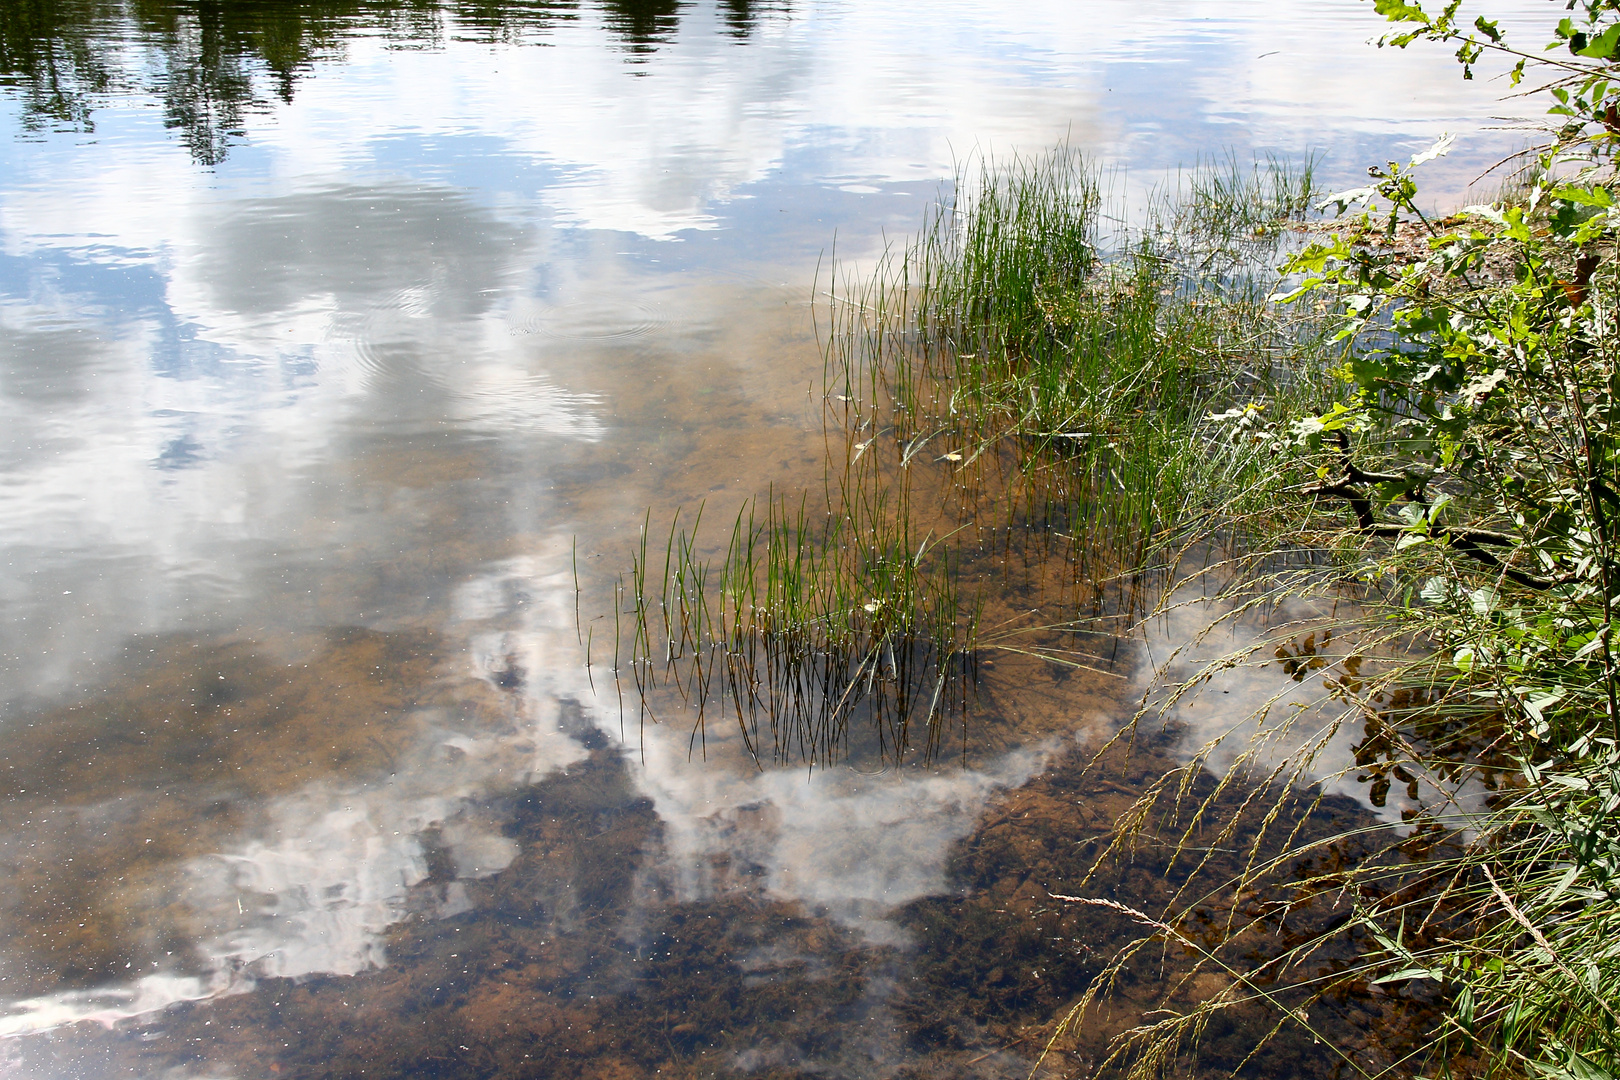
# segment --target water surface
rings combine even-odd
[[[598,653],[588,671],[575,613],[600,620],[642,522],[706,500],[727,516],[746,498],[820,484],[825,453],[813,285],[835,257],[858,268],[913,231],[960,163],[1067,142],[1092,156],[1132,198],[1209,155],[1319,157],[1326,187],[1457,131],[1459,147],[1429,169],[1441,204],[1523,139],[1489,127],[1505,106],[1438,52],[1376,50],[1371,8],[1348,0],[1242,3],[445,2],[81,2],[4,5],[0,38],[0,575],[4,791],[0,806],[0,1062],[17,1077],[851,1075],[1027,1075],[1032,1048],[1020,1032],[1059,1013],[1126,927],[1101,916],[1051,913],[1040,898],[1085,871],[1074,848],[1140,789],[1154,756],[1098,785],[1079,776],[1074,749],[1128,717],[1152,663],[1140,640],[1110,652],[1110,672],[1072,677],[1011,659],[986,674],[981,739],[968,759],[927,768],[761,769],[722,731],[694,756],[688,728],[627,720]],[[1273,1070],[1319,1073],[1309,1047],[1286,1044]],[[1145,877],[1118,894],[1149,903]]]

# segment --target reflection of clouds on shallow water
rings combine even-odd
[[[573,390],[507,328],[514,288],[534,275],[536,229],[508,221],[459,192],[397,184],[331,184],[274,195],[207,197],[182,181],[163,189],[198,201],[139,226],[126,220],[119,248],[82,232],[42,237],[31,223],[13,221],[0,242],[27,257],[35,275],[17,285],[0,281],[0,550],[16,572],[0,581],[0,596],[12,617],[0,631],[0,696],[53,692],[129,634],[260,619],[263,593],[274,593],[287,563],[318,559],[323,538],[343,548],[407,530],[378,508],[410,509],[391,494],[410,479],[355,462],[382,433],[450,432],[481,440],[596,442],[606,432],[601,398]],[[328,493],[364,483],[367,493],[333,512]],[[52,191],[15,196],[40,207],[59,205]]]
[[[1163,720],[1176,729],[1177,753],[1185,759],[1200,756],[1210,772],[1222,777],[1239,765],[1256,778],[1287,764],[1283,773],[1328,794],[1349,797],[1390,825],[1421,805],[1447,813],[1473,813],[1487,793],[1473,780],[1460,785],[1409,765],[1418,782],[1418,799],[1408,797],[1404,784],[1395,784],[1382,806],[1374,805],[1364,771],[1356,766],[1355,744],[1363,738],[1364,715],[1332,685],[1344,675],[1343,658],[1356,652],[1363,633],[1355,624],[1362,612],[1346,603],[1336,611],[1297,600],[1238,619],[1220,618],[1228,603],[1181,602],[1143,624],[1146,658],[1137,676],[1144,690],[1152,683],[1163,696],[1169,688],[1197,678],[1199,685],[1170,707]],[[1307,651],[1290,673],[1282,661],[1302,646]]]
[[[456,412],[469,427],[497,433],[515,430],[587,440],[601,438],[606,428],[592,413],[602,403],[595,396],[562,390],[545,377],[513,370],[507,366],[491,364],[470,374],[469,381],[458,388]]]
[[[0,1035],[41,1031],[78,1020],[113,1021],[156,1011],[176,1003],[250,990],[258,978],[357,973],[386,963],[383,933],[423,902],[415,890],[429,879],[431,855],[441,852],[458,878],[474,879],[499,873],[517,854],[516,845],[479,809],[489,797],[536,780],[582,755],[578,744],[557,732],[557,709],[513,722],[506,730],[469,732],[426,725],[415,749],[388,780],[359,788],[322,782],[265,805],[255,835],[236,846],[175,866],[167,901],[153,907],[150,917],[174,920],[174,930],[194,943],[194,956],[178,958],[179,966],[201,974],[153,973],[130,984],[14,1002],[0,1018]],[[451,886],[433,907],[440,914],[453,914],[458,892]]]
[[[384,944],[387,929],[413,912],[442,916],[466,909],[465,892],[453,881],[497,875],[519,854],[487,808],[500,796],[535,784],[585,757],[583,721],[617,738],[620,718],[590,689],[574,628],[571,549],[558,541],[536,555],[509,560],[459,589],[452,605],[479,694],[508,703],[503,716],[424,707],[411,715],[419,730],[407,751],[397,755],[390,776],[365,783],[326,779],[265,803],[248,836],[175,866],[165,897],[136,899],[193,944],[193,955],[129,983],[14,1002],[0,1021],[0,1035],[38,1032],[80,1019],[113,1023],[182,1002],[247,991],[261,978],[358,973],[387,963]],[[643,752],[625,754],[632,781],[652,800],[664,826],[664,846],[651,869],[683,902],[738,888],[804,904],[882,943],[903,940],[887,917],[896,905],[945,889],[945,858],[997,792],[1025,781],[1044,761],[1048,748],[1015,751],[980,769],[952,767],[868,775],[840,768],[809,775],[798,769],[757,770],[718,730],[710,735],[710,761],[688,757],[686,732],[678,724],[649,727]]]
[[[584,675],[571,651],[554,667],[529,666],[527,695],[508,695],[505,711],[423,708],[410,715],[417,730],[408,750],[395,755],[390,776],[364,783],[324,780],[267,802],[256,816],[257,824],[239,843],[177,864],[163,897],[132,896],[128,900],[193,944],[193,956],[176,957],[176,971],[158,971],[125,984],[13,1002],[0,1018],[0,1035],[38,1032],[78,1020],[114,1021],[153,1012],[179,1002],[250,990],[258,978],[358,973],[386,962],[382,938],[389,927],[423,905],[441,915],[454,913],[460,893],[453,885],[424,898],[419,889],[430,877],[432,858],[441,855],[456,878],[485,878],[505,868],[517,854],[516,845],[483,809],[493,797],[529,785],[582,758],[585,752],[563,729],[564,703],[583,691]],[[561,612],[561,576],[529,580],[551,592],[548,611]],[[481,611],[476,584],[463,608]]]
[[[367,783],[327,779],[266,802],[246,836],[173,866],[165,897],[140,899],[192,944],[192,955],[128,983],[13,1003],[0,1020],[0,1035],[36,1032],[81,1019],[111,1023],[185,1001],[249,991],[259,978],[357,974],[389,963],[384,946],[389,929],[407,916],[441,917],[471,910],[463,880],[500,874],[520,853],[489,806],[585,759],[587,743],[620,735],[618,707],[599,651],[594,691],[584,668],[575,626],[572,545],[555,538],[534,554],[505,561],[458,587],[451,605],[452,636],[464,642],[468,682],[461,696],[497,703],[486,708],[423,707],[410,714],[417,732],[384,776]],[[645,896],[678,903],[708,900],[728,893],[801,903],[877,944],[906,944],[906,935],[889,917],[899,905],[947,890],[946,865],[953,844],[971,833],[997,793],[1027,782],[1062,740],[1012,750],[980,766],[862,773],[852,769],[758,769],[723,723],[710,722],[706,758],[692,753],[688,727],[676,721],[647,726],[644,743],[623,755],[631,784],[649,799],[662,825],[660,845],[644,868]],[[1309,679],[1296,684],[1270,664],[1224,671],[1175,714],[1186,752],[1231,728],[1230,744],[1209,759],[1216,771],[1231,768],[1254,708],[1274,694],[1273,713],[1298,713],[1324,696]],[[1149,648],[1162,666],[1172,643],[1190,641],[1210,618],[1210,607],[1188,605],[1149,625]],[[1321,780],[1349,759],[1349,729],[1328,744],[1310,775]],[[1197,651],[1208,656],[1245,643],[1241,628]],[[1330,780],[1331,789],[1365,799],[1365,787],[1350,780]],[[1174,678],[1187,674],[1195,661],[1189,651],[1164,670]],[[1298,751],[1299,737],[1278,743],[1276,754]],[[1383,813],[1398,815],[1398,792]],[[1089,732],[1096,717],[1075,718]]]
[[[271,807],[267,829],[275,839],[254,841],[240,849],[197,860],[187,866],[182,894],[203,927],[222,921],[228,924],[200,940],[199,951],[218,974],[241,972],[248,977],[295,977],[324,973],[350,975],[385,963],[381,933],[406,914],[411,889],[427,879],[430,871],[423,838],[431,833],[444,844],[460,877],[487,877],[505,868],[517,854],[515,844],[469,813],[469,799],[452,795],[414,797],[389,787],[356,795],[314,790]]]
[[[111,1026],[122,1020],[148,1015],[182,1002],[202,1000],[217,995],[223,987],[199,977],[157,974],[140,977],[130,983],[79,991],[73,991],[11,1003],[0,1020],[0,1036],[13,1036],[43,1032],[72,1023],[89,1021]]]
[[[458,795],[455,779],[417,761],[418,779],[429,773],[443,780],[444,793],[412,797],[410,781],[397,778],[370,790],[348,790],[322,783],[266,806],[260,830],[265,837],[175,866],[169,902],[151,913],[160,918],[182,911],[174,929],[194,942],[194,956],[180,958],[180,967],[201,973],[156,972],[127,984],[15,1002],[0,1019],[0,1036],[37,1032],[84,1019],[105,1023],[155,1012],[174,1004],[251,990],[258,978],[357,973],[385,963],[382,933],[408,913],[413,889],[430,876],[424,835],[440,838],[463,877],[488,876],[507,866],[516,853],[513,843],[469,816],[470,796],[484,793],[483,777],[466,775],[466,794]]]
[[[844,767],[809,773],[795,768],[758,769],[726,722],[711,721],[703,754],[694,753],[690,730],[680,722],[647,725],[643,741],[628,757],[632,782],[651,799],[665,829],[660,873],[670,879],[677,900],[699,900],[727,888],[760,885],[775,898],[801,902],[878,940],[897,940],[898,929],[886,919],[894,906],[946,889],[944,866],[951,844],[969,833],[986,804],[997,792],[1021,783],[1040,767],[1051,747],[1015,750],[980,770],[946,765],[931,772],[915,769],[866,775]],[[568,569],[543,575],[533,560],[521,560],[463,589],[457,607],[462,616],[507,628],[473,638],[482,665],[498,679],[512,671],[545,671],[544,664],[579,663],[572,607],[562,601],[573,591]],[[612,738],[621,733],[617,703],[609,706],[612,673],[602,670],[595,692],[578,693],[576,701],[596,703],[586,714]],[[530,686],[531,699],[548,691]]]
[[[679,899],[701,899],[724,885],[716,866],[758,874],[770,895],[800,902],[880,942],[900,942],[900,930],[886,918],[896,905],[946,890],[945,863],[951,845],[971,832],[985,806],[997,792],[1024,782],[1044,762],[1048,748],[1014,751],[981,770],[946,766],[933,773],[910,770],[865,775],[839,767],[809,776],[801,769],[772,769],[764,772],[704,765],[688,760],[685,735],[661,727],[648,733],[645,766],[635,773],[665,823],[667,865]]]

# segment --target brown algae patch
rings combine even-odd
[[[136,1070],[198,1069],[245,1077],[452,1076],[484,1077],[708,1075],[733,1071],[741,1055],[804,1058],[840,1041],[843,1021],[866,995],[870,968],[888,955],[851,949],[852,935],[793,906],[740,895],[697,903],[670,903],[642,879],[662,829],[650,803],[633,790],[621,752],[600,747],[585,761],[534,786],[508,802],[506,831],[521,852],[505,870],[485,880],[458,883],[442,872],[418,887],[419,913],[389,932],[389,966],[355,976],[263,980],[254,993],[173,1008],[116,1039],[116,1055]],[[56,1040],[106,1054],[105,1039],[78,1027]],[[442,915],[446,893],[457,893],[462,914]],[[767,1067],[763,1075],[791,1075],[793,1071]]]
[[[125,652],[137,660],[130,670],[70,704],[20,720],[7,735],[6,771],[15,777],[12,798],[48,798],[56,805],[98,802],[118,794],[201,787],[261,798],[333,773],[354,775],[387,767],[402,717],[432,694],[432,683],[444,675],[445,649],[432,634],[389,634],[356,628],[300,637],[270,645],[244,640],[220,642],[188,638],[136,639]]]
[[[1391,1064],[1413,1032],[1416,1003],[1362,982],[1341,985],[1322,998],[1311,988],[1313,979],[1354,966],[1358,954],[1345,943],[1310,954],[1303,964],[1278,971],[1264,966],[1349,912],[1348,897],[1290,903],[1286,885],[1232,896],[1229,884],[1239,877],[1254,840],[1264,855],[1280,852],[1280,837],[1260,835],[1260,814],[1242,809],[1243,789],[1221,796],[1211,822],[1236,815],[1242,824],[1214,850],[1206,846],[1217,825],[1195,831],[1178,854],[1179,828],[1166,820],[1099,862],[1138,800],[1176,763],[1173,732],[1094,758],[1086,750],[1073,751],[992,806],[975,832],[956,847],[949,870],[957,893],[914,901],[899,917],[918,937],[914,977],[894,1007],[905,1017],[913,1042],[952,1076],[964,1057],[981,1057],[981,1046],[1024,1059],[1023,1070],[1050,1045],[1038,1076],[1092,1076],[1113,1050],[1112,1042],[1149,1018],[1188,1011],[1215,994],[1232,993],[1247,1003],[1215,1015],[1194,1053],[1175,1065],[1177,1076],[1316,1076],[1342,1073],[1346,1063],[1323,1045],[1328,1038],[1372,1072]],[[1295,799],[1282,818],[1306,842],[1365,825],[1371,815],[1341,797],[1308,812],[1307,799]],[[1161,936],[1115,971],[1108,967],[1124,944],[1155,934],[1131,909],[1153,919],[1201,897],[1172,922],[1195,948]],[[1357,858],[1353,845],[1338,844],[1293,867],[1294,875],[1322,871],[1324,862]],[[1253,984],[1235,983],[1231,970],[1211,960],[1205,949],[1255,977]],[[1107,987],[1083,1013],[1073,1008],[1100,977]],[[1094,906],[1061,899],[1075,894],[1102,899],[1116,907]],[[1204,775],[1189,797],[1208,795],[1216,781]],[[1200,862],[1194,888],[1176,897]]]
[[[496,812],[519,853],[504,870],[480,880],[459,880],[446,861],[413,890],[414,913],[387,933],[388,967],[352,975],[261,980],[253,993],[182,1005],[106,1035],[75,1027],[24,1053],[106,1057],[135,1072],[274,1078],[420,1077],[476,1078],[725,1076],[1024,1077],[1072,1005],[1143,926],[1122,912],[1053,899],[1079,892],[1157,914],[1191,870],[1164,836],[1152,836],[1087,878],[1116,821],[1174,760],[1148,739],[1128,759],[1117,750],[1098,763],[1078,747],[996,802],[951,853],[947,891],[905,904],[893,917],[913,935],[910,946],[876,945],[803,905],[773,898],[734,866],[730,886],[705,899],[679,901],[659,869],[666,826],[637,789],[623,751],[590,737],[590,757],[501,801]],[[1185,1009],[1234,985],[1187,949],[1161,944],[1145,949],[1115,975],[1111,992],[1079,1023],[1060,1033],[1040,1068],[1042,1077],[1090,1076],[1110,1040],[1155,1010]],[[1364,986],[1321,1001],[1297,1000],[1311,1026],[1287,1024],[1241,1072],[1259,1076],[1330,1075],[1335,1063],[1316,1036],[1330,1036],[1368,1064],[1389,1060],[1382,1040],[1399,1038],[1407,1005]],[[1332,910],[1278,907],[1270,894],[1245,898],[1236,934],[1224,932],[1218,892],[1206,911],[1181,923],[1186,932],[1259,964],[1333,916]],[[1277,1019],[1263,1002],[1219,1015],[1189,1075],[1229,1076]],[[1357,822],[1363,813],[1341,799],[1321,809],[1307,829],[1323,832]],[[1227,861],[1205,869],[1212,883],[1237,869]],[[1337,953],[1312,962],[1330,968],[1351,958]],[[1288,994],[1291,976],[1269,985]]]

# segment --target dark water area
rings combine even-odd
[[[641,527],[703,502],[719,518],[770,492],[818,491],[827,473],[821,290],[833,258],[856,276],[916,227],[962,162],[1067,143],[1092,157],[1129,201],[1212,155],[1320,156],[1318,182],[1330,189],[1457,131],[1458,148],[1429,167],[1434,200],[1451,204],[1522,136],[1490,127],[1506,105],[1436,52],[1376,50],[1371,7],[1345,0],[1272,4],[576,2],[19,0],[0,5],[0,876],[0,1075],[23,1078],[1027,1076],[1057,1023],[1139,925],[1121,911],[1052,900],[1072,891],[1158,911],[1190,867],[1152,842],[1087,882],[1102,837],[1144,787],[1212,731],[1292,685],[1279,667],[1235,671],[1177,710],[1177,726],[1084,769],[1206,617],[1190,606],[1121,635],[1094,634],[1083,671],[1009,652],[980,667],[971,722],[948,755],[899,767],[872,753],[817,771],[754,761],[735,730],[713,725],[695,750],[689,714],[645,727],[614,685],[601,641]],[[1313,1030],[1291,1023],[1245,1076],[1331,1076],[1396,1053],[1406,1021],[1402,1003],[1369,993],[1312,1004]],[[1105,1008],[1054,1044],[1041,1076],[1087,1076],[1109,1039],[1152,1012],[1220,994],[1230,983],[1162,946],[1128,964]],[[1275,1019],[1258,1005],[1209,1037],[1197,1071],[1227,1074]],[[1262,960],[1327,913],[1276,913],[1256,896],[1241,946]],[[1357,784],[1340,780],[1306,832],[1374,816]],[[1037,565],[988,601],[998,620],[1039,594]],[[1097,592],[1109,613],[1135,610],[1119,590]],[[1542,10],[1522,2],[1500,12],[1509,26]]]

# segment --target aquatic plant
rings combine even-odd
[[[1263,442],[1225,437],[1227,412],[1260,415],[1275,398],[1315,393],[1303,364],[1281,365],[1276,354],[1308,347],[1310,319],[1284,320],[1271,302],[1252,248],[1266,213],[1298,215],[1311,177],[1275,166],[1191,177],[1129,229],[1116,221],[1104,245],[1102,185],[1078,154],[1065,149],[964,173],[916,240],[860,280],[829,282],[824,377],[828,456],[823,491],[791,498],[776,494],[737,510],[727,543],[712,549],[676,516],[657,548],[646,526],[618,607],[626,617],[614,667],[633,677],[637,715],[658,719],[677,707],[694,711],[694,749],[705,740],[709,719],[731,712],[756,756],[824,763],[849,750],[851,731],[877,731],[877,752],[899,760],[916,744],[928,758],[940,750],[945,726],[966,722],[977,655],[989,649],[1025,653],[1071,668],[1091,664],[1077,639],[1154,601],[1118,581],[1166,580],[1187,520],[1221,504],[1267,456]],[[983,604],[1011,593],[1021,613],[986,628]],[[1255,224],[1240,239],[1216,206],[1240,201]]]
[[[664,687],[695,713],[693,741],[706,744],[708,721],[732,713],[748,751],[758,759],[828,764],[846,752],[854,719],[877,736],[880,754],[899,758],[919,744],[929,757],[937,752],[949,719],[963,716],[971,690],[978,615],[974,599],[961,595],[946,537],[914,534],[907,487],[867,483],[851,490],[833,513],[773,494],[738,511],[721,554],[711,560],[700,556],[701,506],[685,529],[677,512],[662,550],[648,547],[648,521],[621,595],[631,616],[626,666],[635,682],[639,717],[658,719],[657,691]]]
[[[835,294],[827,363],[829,379],[857,417],[890,416],[911,438],[941,427],[950,430],[970,463],[992,447],[1017,445],[1022,473],[1062,473],[1048,497],[1067,498],[1082,518],[1141,542],[1162,533],[1194,504],[1245,485],[1210,480],[1252,448],[1245,440],[1210,442],[1209,413],[1236,408],[1253,416],[1275,398],[1316,389],[1301,360],[1315,331],[1311,320],[1269,302],[1276,277],[1257,257],[1277,250],[1279,224],[1299,215],[1311,191],[1311,169],[1289,170],[1273,163],[1246,176],[1232,166],[1190,173],[1180,188],[1162,193],[1132,226],[1117,205],[1106,239],[1102,180],[1066,147],[1039,158],[983,163],[978,175],[963,174],[916,241],[872,278]]]

